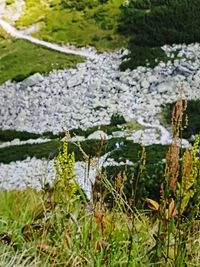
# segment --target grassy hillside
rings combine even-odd
[[[85,0],[80,1],[76,0],[66,1],[68,0],[54,0],[50,1],[34,0],[26,0],[26,7],[24,13],[17,23],[18,27],[27,26],[40,22],[41,28],[38,32],[34,33],[34,36],[53,42],[63,44],[69,43],[76,46],[84,46],[89,45],[94,46],[99,50],[108,50],[123,47],[127,38],[125,38],[116,33],[120,11],[120,7],[124,0],[113,0],[105,1],[95,0],[91,1]]]
[[[22,80],[28,76],[34,73],[38,72],[43,73],[47,73],[54,69],[61,69],[67,67],[74,67],[78,63],[83,61],[82,57],[72,55],[68,55],[53,51],[40,46],[35,45],[27,41],[13,39],[0,28],[0,84],[8,80]]]

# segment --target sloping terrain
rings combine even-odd
[[[40,23],[40,29],[32,35],[42,39],[63,44],[68,43],[77,46],[84,46],[88,45],[96,47],[99,51],[120,48],[125,44],[126,38],[122,37],[116,32],[120,13],[120,7],[124,0],[106,1],[100,1],[96,0],[92,1],[85,0],[79,1],[74,1],[54,0],[56,1],[27,0],[23,14],[17,22],[17,27],[26,27],[36,23]]]

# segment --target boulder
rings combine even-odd
[[[68,88],[74,87],[79,85],[82,84],[83,80],[84,79],[80,76],[72,76],[72,77],[67,80],[66,79],[66,84]]]
[[[150,84],[148,80],[144,80],[141,82],[141,86],[145,89],[149,88]]]
[[[157,85],[156,89],[159,94],[163,93],[175,91],[174,90],[176,87],[176,83],[172,80],[168,80],[170,81],[163,82]]]
[[[43,76],[41,74],[37,73],[36,73],[31,76],[27,78],[21,82],[21,87],[24,88],[33,86],[43,81]]]
[[[180,65],[176,67],[173,73],[175,74],[179,74],[185,76],[189,76],[193,74],[195,72],[190,69],[184,66]]]
[[[148,81],[149,83],[153,83],[157,81],[159,79],[155,76],[151,75],[148,77]]]
[[[106,140],[108,139],[108,135],[104,132],[102,130],[98,130],[89,135],[87,139],[91,140],[92,139],[99,140],[103,140],[101,139]]]
[[[121,137],[119,138],[124,137],[125,137],[125,132],[123,131],[115,131],[117,132],[112,132],[112,136],[115,137]]]

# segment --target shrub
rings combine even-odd
[[[111,118],[111,120],[110,124],[113,125],[123,124],[127,122],[125,120],[123,116],[123,115],[116,113],[114,113]]]
[[[199,31],[200,23],[200,19],[199,15],[200,9],[200,0],[191,1],[187,0],[178,1],[170,0],[166,1],[144,0],[130,0],[128,5],[122,6],[121,22],[119,26],[119,32],[130,37],[129,48],[131,51],[130,57],[132,59],[126,67],[135,68],[136,64],[145,65],[148,58],[151,63],[153,56],[157,57],[157,54],[147,53],[145,59],[143,51],[144,47],[151,49],[155,47],[156,48],[166,44],[181,43],[185,43],[187,44],[200,41],[200,35]],[[139,53],[134,52],[137,46]],[[134,64],[134,60],[138,62]],[[155,52],[159,52],[156,49]]]
[[[191,138],[192,135],[196,135],[200,134],[200,125],[199,121],[200,107],[200,100],[189,100],[191,101],[187,101],[187,109],[185,114],[183,118],[182,125],[182,137],[187,139]],[[172,123],[171,122],[171,116],[174,104],[168,104],[164,109],[165,118],[168,124]],[[183,126],[186,125],[186,127]]]

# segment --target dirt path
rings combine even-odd
[[[68,54],[72,54],[82,56],[88,58],[97,58],[98,56],[95,52],[91,51],[89,51],[86,49],[76,49],[70,48],[66,46],[62,46],[45,41],[35,38],[22,32],[18,30],[12,26],[7,22],[2,19],[0,19],[0,26],[8,33],[13,37],[21,39],[27,40],[35,44],[37,44],[48,48],[56,51]]]

